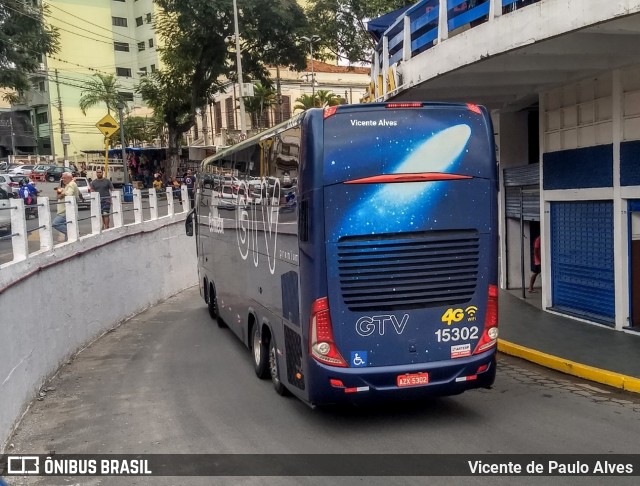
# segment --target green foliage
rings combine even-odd
[[[331,57],[346,60],[352,63],[370,63],[374,44],[374,40],[366,29],[366,21],[388,13],[403,6],[414,4],[416,0],[308,0],[308,6],[306,11],[310,25],[314,26],[312,34],[318,35],[322,38],[319,44],[318,55],[320,59]]]
[[[146,142],[150,143],[157,139],[162,139],[163,123],[158,124],[156,119],[138,116],[128,116],[123,120],[125,140],[126,146],[134,146],[140,143]],[[112,146],[121,142],[120,130],[117,130],[111,137]]]
[[[43,22],[43,15],[48,11],[30,5],[23,0],[1,0],[0,5],[0,87],[8,88],[20,91],[27,91],[30,87],[28,74],[38,70],[41,62],[41,55],[51,54],[56,52],[58,48],[58,32]]]
[[[114,74],[105,74],[95,73],[93,78],[85,83],[82,90],[82,94],[79,103],[82,113],[86,115],[86,110],[103,102],[107,108],[107,113],[111,113],[111,111],[116,111],[118,102],[124,103],[124,98],[118,93],[123,89],[119,84]]]
[[[317,90],[312,97],[311,95],[304,94],[295,100],[296,104],[293,110],[306,110],[312,108],[323,108],[329,106],[334,106],[346,103],[344,99],[332,92],[327,90]]]
[[[169,153],[172,158],[172,169],[177,166],[178,145],[181,134],[193,126],[197,109],[206,105],[213,95],[223,89],[222,79],[236,80],[236,62],[235,43],[227,41],[234,33],[232,0],[155,0],[161,11],[156,16],[154,27],[165,43],[158,49],[164,66],[162,70],[145,77],[137,89],[149,106],[162,112],[168,128],[169,144]],[[292,41],[307,27],[304,13],[295,0],[238,0],[239,20],[243,71],[247,81],[253,79],[261,80],[265,86],[271,84],[264,64],[276,62],[302,69],[305,65],[305,49]]]
[[[254,85],[254,96],[245,98],[244,103],[246,112],[252,115],[252,125],[262,129],[263,115],[268,108],[276,104],[276,93],[274,89],[269,86],[266,87],[257,81]]]

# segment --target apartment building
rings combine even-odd
[[[30,119],[37,142],[37,154],[52,154],[61,161],[66,149],[68,160],[81,160],[83,151],[101,149],[104,145],[103,136],[94,125],[107,113],[106,105],[98,105],[87,110],[86,115],[80,110],[79,105],[83,85],[96,74],[115,74],[131,113],[141,115],[147,111],[134,89],[140,77],[161,67],[157,49],[159,40],[155,34],[152,23],[157,8],[152,0],[93,0],[89,2],[79,2],[72,0],[43,0],[48,7],[47,22],[58,29],[60,36],[60,50],[55,54],[42,59],[41,69],[32,75],[32,90],[23,94],[19,103],[13,106],[14,111],[22,112]]]

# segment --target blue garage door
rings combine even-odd
[[[613,203],[608,201],[584,201],[580,202],[555,202],[551,204],[551,256],[553,309],[613,326],[615,316],[614,311],[615,294],[614,285],[613,213]]]

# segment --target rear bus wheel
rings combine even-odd
[[[260,327],[256,322],[252,329],[252,349],[254,361],[254,369],[258,378],[263,379],[268,377],[270,372],[269,365],[269,350],[262,338]]]
[[[277,351],[275,341],[272,336],[270,343],[269,354],[269,368],[273,386],[276,392],[277,393],[282,396],[286,396],[290,394],[286,387],[282,383],[280,378],[279,373],[277,362]]]
[[[217,302],[217,298],[214,291],[211,285],[209,292],[208,300],[207,305],[208,303],[208,311],[211,318],[216,321],[219,327],[226,327],[219,315],[218,305]]]

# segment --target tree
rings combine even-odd
[[[42,16],[47,12],[46,7],[42,9],[33,6],[23,0],[2,0],[0,4],[0,87],[13,89],[19,92],[30,90],[29,73],[39,70],[42,56],[55,53],[58,49],[59,34],[55,29],[45,24]],[[16,101],[16,94],[4,95],[10,101]]]
[[[265,110],[276,104],[276,93],[272,87],[268,86],[263,86],[260,82],[254,83],[254,96],[245,98],[245,110],[252,115],[252,125],[256,126],[259,128],[264,128],[261,123],[264,118]]]
[[[317,108],[321,108],[343,104],[346,102],[343,98],[327,90],[317,90],[314,96],[310,95],[304,94],[295,100],[297,102],[293,110],[305,110],[316,107]]]
[[[306,11],[310,25],[314,26],[312,34],[318,35],[322,38],[318,45],[318,58],[325,59],[331,57],[346,60],[352,63],[370,63],[375,42],[373,38],[366,28],[366,21],[393,11],[401,7],[414,4],[416,0],[308,0],[308,7]]]
[[[153,25],[163,41],[160,53],[164,68],[143,78],[137,89],[147,103],[155,110],[160,110],[167,125],[168,138],[169,174],[175,175],[179,161],[179,142],[181,135],[195,124],[196,110],[207,105],[214,94],[224,89],[223,79],[236,80],[236,58],[233,42],[226,41],[234,33],[232,0],[155,0],[160,9]],[[292,42],[306,27],[306,19],[302,10],[294,0],[238,0],[242,59],[243,70],[247,80],[256,79],[268,85],[268,72],[265,66],[273,57],[265,54],[277,52],[278,61],[302,70],[306,61],[304,47]]]
[[[146,117],[136,116],[127,116],[123,122],[124,127],[125,143],[128,146],[134,146],[141,143],[148,142],[152,142],[157,139],[160,139],[162,135],[162,123],[160,126],[152,119]],[[120,128],[110,138],[112,146],[121,142]]]
[[[117,104],[120,102],[124,103],[124,99],[119,93],[122,88],[113,74],[105,74],[95,73],[93,78],[85,83],[82,89],[82,94],[79,103],[82,113],[86,116],[86,110],[101,103],[106,104],[108,114],[117,109]]]

